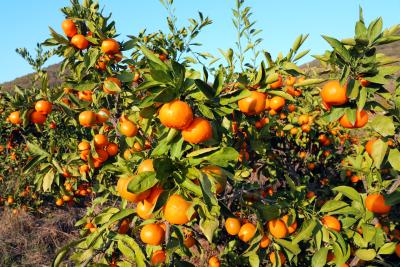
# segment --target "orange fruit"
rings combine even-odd
[[[186,103],[182,101],[178,100],[174,100],[170,102],[163,104],[159,111],[159,117],[161,124],[167,127],[182,130],[188,127],[192,123],[193,119],[193,113],[191,107]]]
[[[35,106],[35,110],[40,113],[44,115],[50,114],[52,110],[52,103],[48,101],[42,100],[40,100],[36,102]]]
[[[77,28],[74,22],[70,19],[67,19],[62,22],[61,26],[63,30],[65,35],[70,38],[77,34]]]
[[[261,248],[265,248],[268,247],[271,242],[271,241],[267,235],[264,235],[261,240],[260,242],[260,246]]]
[[[287,78],[286,76],[285,84],[288,86],[293,86],[296,82],[296,77],[292,76],[288,76]]]
[[[137,204],[136,208],[136,212],[138,216],[144,220],[146,220],[152,218],[153,216],[152,212],[155,205],[146,199],[144,199]]]
[[[101,48],[102,52],[108,54],[114,54],[119,52],[120,48],[120,47],[119,43],[115,40],[110,38],[111,39],[106,39],[102,41]]]
[[[64,202],[63,199],[60,198],[56,200],[55,204],[58,206],[63,206]]]
[[[225,228],[228,233],[228,234],[233,235],[237,235],[239,232],[241,228],[241,224],[239,219],[235,218],[229,218],[225,220]]]
[[[310,122],[310,118],[309,115],[305,114],[301,115],[300,115],[298,119],[298,124],[301,125],[308,124]]]
[[[312,191],[310,191],[306,193],[306,197],[307,199],[311,199],[311,198],[315,197],[315,193]]]
[[[251,95],[242,99],[238,101],[238,104],[239,110],[247,115],[256,115],[261,113],[265,110],[266,100],[266,95],[263,93],[255,91],[251,91]]]
[[[84,165],[79,166],[79,171],[81,174],[86,173],[90,172],[89,171],[89,166],[86,164],[82,164]]]
[[[346,95],[346,86],[341,86],[340,82],[337,80],[331,80],[326,83],[323,87],[321,91],[321,95],[323,102],[324,102],[329,105],[335,106],[339,106],[344,104],[347,103],[348,99]]]
[[[187,223],[190,219],[187,214],[188,211],[191,206],[191,203],[187,201],[182,197],[180,195],[174,194],[169,197],[165,205],[164,210],[164,219],[170,222],[168,223],[181,225]]]
[[[33,111],[30,116],[30,121],[35,124],[43,124],[46,120],[46,116],[36,111]]]
[[[106,122],[109,118],[110,117],[110,113],[107,109],[103,108],[96,114],[96,119],[97,123],[102,123]]]
[[[151,259],[150,261],[153,266],[162,264],[163,263],[166,261],[166,254],[164,250],[157,250],[152,253]]]
[[[301,130],[306,133],[309,133],[311,130],[311,126],[308,124],[305,124],[301,125]]]
[[[397,244],[395,250],[396,255],[399,257],[400,257],[400,244]]]
[[[292,135],[296,135],[297,134],[299,129],[295,127],[290,129],[290,134]]]
[[[139,173],[148,172],[154,172],[153,160],[151,159],[144,159],[139,165],[137,171],[138,175]]]
[[[209,258],[208,265],[210,267],[220,267],[220,260],[217,258],[219,257],[213,256]]]
[[[184,140],[190,143],[194,144],[198,144],[206,141],[212,138],[212,127],[209,121],[203,118],[195,118],[194,119],[188,127],[182,130],[182,136]]]
[[[366,197],[365,204],[367,209],[372,212],[379,214],[385,214],[391,211],[391,206],[385,204],[385,199],[383,195],[379,193],[374,193],[376,194],[370,194]]]
[[[361,78],[360,77],[359,81],[362,87],[366,87],[369,86],[370,82],[368,80]]]
[[[218,194],[222,193],[225,189],[227,182],[227,177],[223,171],[224,170],[220,167],[213,165],[208,165],[210,166],[206,166],[201,169],[204,172],[212,176],[213,180],[214,180],[216,189],[216,193]]]
[[[84,111],[79,114],[79,118],[78,118],[80,125],[84,126],[85,127],[89,127],[95,124],[96,120],[96,114],[94,112],[90,111]]]
[[[284,221],[280,219],[275,219],[268,222],[269,233],[270,231],[271,235],[278,239],[286,237],[287,233],[288,235],[288,230]]]
[[[108,144],[106,150],[109,156],[114,156],[118,154],[118,150],[119,150],[118,144],[112,142]]]
[[[355,175],[354,175],[352,176],[351,177],[351,181],[352,183],[356,183],[360,181],[361,180],[359,176]]]
[[[82,151],[85,150],[89,150],[90,148],[90,143],[86,141],[81,141],[78,145],[78,150]]]
[[[89,160],[88,159],[89,153],[90,155],[90,150],[88,149],[89,150],[85,150],[81,151],[80,156],[81,159],[85,161]]]
[[[138,194],[133,194],[135,193],[128,192],[127,188],[128,184],[131,180],[136,178],[135,176],[131,176],[129,177],[123,177],[119,178],[116,189],[121,197],[122,198],[134,203],[136,203],[143,200],[148,197],[151,191],[147,190]]]
[[[126,118],[124,117],[126,116],[122,116],[120,120],[120,122],[119,129],[121,134],[126,136],[129,137],[133,137],[137,135],[138,129],[135,123]]]
[[[99,155],[93,157],[93,159],[98,161],[102,163],[106,161],[107,161],[108,157],[109,157],[108,153],[104,150],[99,148],[100,149],[96,149],[96,153]]]
[[[356,112],[356,119],[354,125],[353,125],[347,117],[347,115],[345,114],[341,117],[339,121],[341,125],[345,128],[350,128],[348,129],[355,128],[361,128],[365,126],[367,124],[368,120],[368,115],[366,111],[362,110]]]
[[[278,254],[280,261],[280,262],[282,266],[285,265],[286,261],[286,258],[284,254],[280,251],[279,250]],[[275,265],[277,261],[276,258],[275,252],[271,252],[269,255],[269,258],[272,264]]]
[[[251,240],[254,236],[256,232],[257,229],[256,228],[253,224],[249,223],[246,223],[241,226],[241,227],[238,234],[239,239],[246,243]]]
[[[117,78],[113,77],[109,77],[105,79],[105,83],[106,81],[111,82],[112,82],[117,85],[117,86],[121,88],[122,84],[120,80]],[[106,85],[108,84],[104,83],[103,86],[103,91],[108,94],[114,94],[118,92],[111,90],[111,88]]]
[[[157,246],[161,244],[163,242],[165,233],[163,228],[157,224],[155,223],[151,223],[144,226],[141,231],[140,234],[141,241],[145,243],[146,244]]]
[[[191,236],[189,236],[185,238],[184,241],[184,245],[188,248],[190,248],[194,246],[196,242],[196,240]]]
[[[258,129],[260,129],[264,127],[265,125],[269,123],[269,118],[265,117],[261,119],[255,123],[255,127]]]
[[[294,112],[296,110],[296,106],[293,104],[289,104],[288,107],[289,112]]]
[[[79,91],[78,93],[78,97],[79,99],[84,101],[91,102],[92,100],[92,93],[93,95],[92,91],[88,90],[84,90],[86,91]]]
[[[85,49],[89,46],[89,42],[88,41],[85,37],[85,36],[81,34],[77,34],[73,36],[70,42],[71,42],[72,45],[80,50],[84,50]]]
[[[297,228],[298,224],[297,226],[297,222],[295,219],[294,222],[290,225],[288,225],[289,217],[288,215],[284,215],[282,218],[282,220],[286,225],[287,226],[288,234],[291,234],[295,232]]]
[[[326,227],[337,232],[340,232],[341,228],[341,225],[339,220],[332,216],[326,215],[328,216],[324,216],[321,220],[322,224]]]
[[[272,97],[270,101],[270,105],[271,109],[275,110],[276,111],[280,110],[285,104],[285,99],[283,97],[277,96],[273,96],[275,97]]]
[[[282,87],[283,85],[283,80],[281,75],[279,75],[278,78],[278,80],[270,84],[270,88],[272,89],[276,89]]]
[[[10,123],[15,124],[17,125],[22,123],[22,119],[20,117],[20,113],[19,111],[15,111],[9,114],[8,118],[10,122]]]
[[[366,143],[365,148],[366,151],[371,157],[373,149],[373,144],[378,140],[376,139],[375,138],[370,140]]]
[[[108,143],[108,137],[103,134],[96,134],[94,137],[94,144],[96,148],[101,148],[105,147]]]

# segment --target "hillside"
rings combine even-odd
[[[26,87],[30,86],[32,76],[35,74],[31,73],[17,78],[12,81],[6,82],[0,85],[6,90],[10,90],[15,84],[22,87]],[[396,42],[391,44],[383,45],[378,51],[387,55],[387,56],[396,57],[400,57],[400,46]],[[50,86],[58,85],[60,81],[58,78],[58,73],[60,64],[54,64],[45,69],[47,70],[50,82]],[[310,62],[302,65],[302,67],[307,68],[312,67],[316,67],[320,64],[316,59]]]

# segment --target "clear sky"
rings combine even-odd
[[[282,0],[278,1],[264,0],[246,0],[247,4],[253,7],[254,17],[257,21],[257,27],[263,29],[261,36],[264,40],[260,48],[270,51],[274,57],[280,51],[286,52],[291,46],[294,39],[301,33],[309,33],[310,37],[303,47],[312,49],[312,54],[322,53],[328,47],[320,34],[342,38],[353,36],[355,22],[358,18],[358,6],[362,6],[364,10],[364,16],[367,22],[379,16],[383,17],[385,28],[400,22],[400,0],[337,0],[333,1],[323,0]],[[16,47],[25,47],[32,51],[37,43],[46,39],[49,35],[48,25],[52,27],[57,31],[62,32],[60,24],[64,18],[59,10],[63,6],[69,5],[69,0],[15,0],[2,2],[2,13],[0,17],[0,25],[2,25],[2,36],[0,44],[1,61],[0,82],[7,81],[31,72],[30,66],[14,51]],[[202,11],[204,15],[208,15],[214,22],[197,39],[204,44],[200,51],[208,51],[219,57],[218,48],[226,49],[233,46],[236,37],[231,20],[231,9],[235,5],[235,0],[175,0],[176,13],[181,25],[186,23],[188,18],[197,16],[197,11]],[[116,23],[117,29],[121,34],[120,40],[127,35],[133,35],[143,28],[147,28],[149,32],[167,28],[165,20],[165,10],[158,0],[100,0],[100,5],[105,8],[105,14],[112,12]],[[56,63],[60,59],[54,58],[48,64]],[[309,61],[312,57],[306,57],[303,62]]]

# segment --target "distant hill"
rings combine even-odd
[[[21,77],[17,78],[12,81],[6,82],[0,85],[6,90],[10,90],[16,85],[23,87],[29,87],[34,73],[32,73]],[[398,42],[390,44],[384,45],[380,47],[379,52],[386,54],[387,56],[396,57],[400,57],[400,46]],[[50,84],[50,86],[54,86],[59,84],[62,82],[58,79],[58,75],[60,64],[54,64],[45,69],[47,70]],[[301,66],[304,68],[315,67],[319,66],[319,62],[316,60],[314,60]]]

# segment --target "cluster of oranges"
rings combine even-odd
[[[99,168],[108,158],[117,155],[119,150],[118,144],[109,141],[107,136],[103,134],[96,134],[93,138],[93,142],[95,149],[96,155],[92,155],[93,165],[95,168]],[[90,143],[86,141],[83,141],[78,144],[78,149],[80,152],[80,158],[84,161],[88,161],[88,158],[91,153],[91,147]],[[79,171],[81,174],[89,172],[89,166],[86,164],[79,166]]]
[[[174,100],[170,102],[163,104],[159,111],[159,117],[161,124],[166,127],[181,130],[183,139],[188,142],[193,144],[197,144],[202,143],[211,139],[213,135],[212,127],[210,122],[204,118],[198,117],[193,117],[193,112],[190,106],[185,102],[178,100]]]
[[[47,117],[47,115],[51,113],[52,112],[52,108],[53,106],[51,102],[44,100],[40,100],[35,103],[34,110],[30,110],[28,113],[29,121],[35,124],[42,124],[46,121]],[[8,117],[7,116],[7,121],[15,125],[19,125],[23,122],[22,120],[20,111],[15,111],[11,113],[10,113]]]

